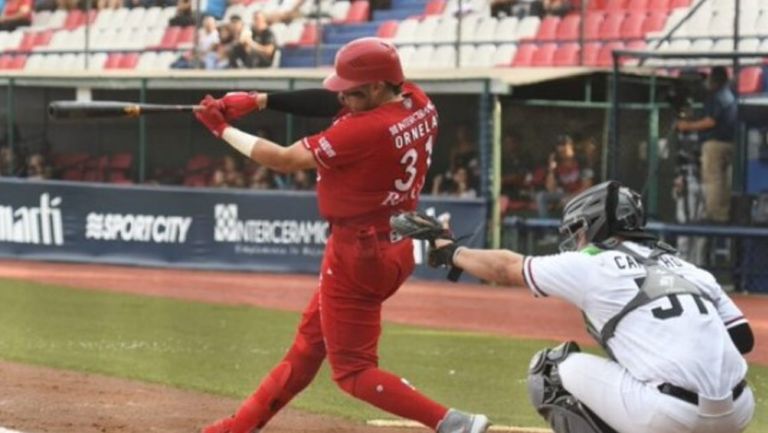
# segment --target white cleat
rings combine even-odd
[[[454,409],[450,409],[443,420],[438,424],[437,433],[486,433],[491,424],[487,416],[480,414],[469,414]]]

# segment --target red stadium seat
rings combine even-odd
[[[19,51],[31,51],[34,47],[35,33],[31,32],[25,32],[21,40],[17,49]]]
[[[626,7],[627,0],[608,0],[606,4],[604,9],[609,12],[614,12],[623,11],[627,8]]]
[[[116,173],[110,173],[108,177],[108,181],[111,183],[118,184],[125,184],[123,185],[131,184],[134,182],[123,173],[118,172]]]
[[[54,33],[52,30],[44,30],[46,31],[39,32],[35,34],[35,38],[34,43],[35,48],[47,46],[51,41]]]
[[[9,69],[23,69],[28,57],[27,55],[18,55],[14,57],[9,66]]]
[[[431,0],[425,5],[424,15],[438,15],[442,14],[442,13],[445,8],[446,4],[446,0]]]
[[[555,16],[546,16],[541,22],[534,39],[539,41],[550,40],[554,40],[556,36],[556,32],[561,19]]]
[[[13,60],[13,56],[9,54],[3,54],[0,58],[0,69],[9,69],[11,64]]]
[[[118,63],[117,68],[122,69],[135,69],[140,57],[140,53],[133,52],[131,53],[125,53],[120,59]]]
[[[629,12],[645,12],[648,8],[648,4],[649,0],[629,0],[629,1],[626,7]]]
[[[645,40],[640,39],[642,40],[634,40],[627,43],[626,44],[626,49],[631,50],[639,51],[646,50],[647,46]]]
[[[692,0],[671,0],[670,5],[670,9],[686,7],[690,6]]]
[[[586,43],[584,47],[583,60],[585,66],[596,66],[599,52],[603,44],[599,42],[590,42]]]
[[[621,27],[625,18],[625,14],[622,12],[614,12],[607,15],[600,27],[599,34],[600,39],[605,40],[619,39],[621,36]]]
[[[68,14],[65,20],[63,27],[67,30],[73,30],[79,27],[85,23],[85,14],[82,10],[78,9],[72,9]]]
[[[590,10],[604,10],[606,6],[606,0],[586,0],[587,2],[587,9]]]
[[[553,64],[554,53],[557,48],[557,43],[546,43],[538,47],[537,51],[532,56],[531,66],[541,67],[544,66],[552,66]]]
[[[643,24],[642,31],[644,35],[650,32],[656,32],[660,31],[664,28],[668,16],[668,12],[651,12],[648,16]]]
[[[307,46],[308,45],[316,45],[318,38],[318,34],[317,27],[315,23],[307,23],[304,28],[300,38],[298,42],[299,45]]]
[[[523,43],[519,45],[512,63],[513,66],[531,66],[532,60],[534,54],[538,48],[535,44],[529,43]]]
[[[199,154],[194,156],[189,160],[188,160],[184,170],[187,172],[198,172],[207,171],[211,169],[214,165],[214,160],[210,157],[203,154]]]
[[[208,185],[208,175],[188,175],[184,177],[183,184],[184,186],[197,187],[204,187]]]
[[[561,20],[556,33],[556,39],[561,41],[578,39],[579,35],[581,18],[578,14],[569,14]]]
[[[62,172],[61,179],[71,181],[79,181],[83,180],[83,170],[80,168],[73,168],[71,169],[67,169]]]
[[[649,0],[647,8],[648,11],[667,12],[670,10],[670,0]]]
[[[172,49],[176,48],[178,39],[181,29],[180,27],[174,26],[170,26],[166,28],[166,29],[160,44],[159,47],[165,49]]]
[[[763,77],[763,68],[756,66],[741,68],[739,75],[739,94],[750,94],[759,93],[762,91]]]
[[[394,38],[397,32],[399,26],[399,22],[396,20],[388,20],[383,22],[382,22],[377,31],[376,36],[380,38],[390,39]]]
[[[106,61],[103,66],[104,69],[115,69],[119,68],[119,65],[122,59],[123,55],[122,53],[110,53],[108,56]]]
[[[610,42],[603,45],[600,50],[598,54],[597,63],[598,66],[612,66],[613,64],[612,51],[618,49],[624,48],[624,44],[621,42]]]
[[[124,171],[132,169],[133,159],[133,155],[130,153],[118,153],[111,156],[109,160],[109,166],[110,170],[122,170]]]
[[[634,13],[630,13],[621,24],[620,35],[622,39],[638,39],[644,37],[643,26],[646,19],[646,14],[643,12],[638,12]]]
[[[553,61],[554,66],[575,66],[579,64],[579,57],[580,49],[578,43],[567,43],[559,46],[554,52]]]
[[[347,16],[345,20],[346,23],[359,23],[368,21],[370,13],[370,6],[368,0],[357,0],[353,1],[348,11]]]
[[[600,12],[593,11],[588,13],[584,25],[584,38],[588,40],[597,39],[599,38],[599,34],[600,28],[604,19],[604,14]]]
[[[186,44],[191,47],[194,43],[195,33],[195,26],[185,26],[180,29],[179,34],[176,41],[177,46],[182,44]]]

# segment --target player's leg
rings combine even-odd
[[[379,369],[377,351],[381,328],[381,302],[390,296],[410,273],[412,268],[412,249],[410,242],[403,242],[399,245],[388,247],[377,260],[370,262],[365,280],[353,277],[356,273],[348,262],[351,251],[346,251],[344,246],[339,246],[337,267],[331,266],[332,275],[325,275],[321,290],[322,324],[334,380],[346,392],[383,410],[405,418],[417,421],[436,430],[441,421],[445,421],[439,431],[452,433],[454,428],[469,426],[467,433],[483,432],[487,426],[487,419],[452,411],[423,395],[404,379],[389,372]],[[400,255],[406,260],[399,260]]]
[[[204,429],[202,433],[250,433],[261,428],[283,407],[296,395],[310,384],[320,367],[325,357],[325,349],[320,322],[319,303],[319,291],[314,295],[303,314],[295,340],[283,359],[263,380],[255,392],[237,410],[234,416],[217,421]]]

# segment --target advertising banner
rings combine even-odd
[[[313,273],[318,271],[329,232],[329,224],[319,216],[314,192],[257,191],[229,189],[194,189],[175,187],[118,186],[74,182],[42,182],[3,178],[0,182],[0,256],[43,260],[236,270]],[[482,247],[485,237],[486,206],[483,200],[449,199],[424,197],[421,210],[449,219],[456,236],[468,236],[465,244]],[[426,278],[443,278],[446,271],[429,269],[424,264],[427,246],[422,242],[415,242],[414,253],[418,265],[415,275]]]

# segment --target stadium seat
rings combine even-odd
[[[44,29],[48,28],[47,25],[52,15],[52,11],[43,10],[45,11],[39,11],[34,13],[32,19],[31,28],[38,30],[40,29]]]
[[[649,0],[629,0],[626,6],[626,10],[631,13],[638,12],[643,12],[647,11],[648,7]]]
[[[686,8],[690,6],[692,0],[671,0],[670,7],[670,8],[674,9],[675,8]]]
[[[475,53],[476,49],[475,45],[466,44],[462,44],[459,48],[459,66],[463,68],[470,67],[477,67],[479,66],[472,63],[472,59]]]
[[[603,44],[599,42],[589,42],[585,43],[583,55],[583,61],[585,66],[597,66],[598,62],[598,55],[600,50]]]
[[[712,16],[708,28],[708,36],[715,37],[725,37],[733,35],[734,27],[733,28],[735,14],[731,11],[727,12],[719,11],[715,11]]]
[[[412,43],[414,42],[414,37],[416,30],[419,26],[419,22],[415,19],[410,18],[400,22],[396,33],[393,41],[397,44]]]
[[[480,18],[479,14],[469,14],[469,15],[462,17],[461,28],[461,38],[462,42],[473,41],[473,36],[477,28]]]
[[[709,36],[710,25],[712,24],[714,17],[710,7],[706,7],[710,4],[705,2],[705,6],[700,7],[682,26],[685,27],[686,35],[692,37],[698,37]]]
[[[647,7],[647,10],[653,12],[668,12],[670,9],[670,0],[649,0]]]
[[[621,39],[638,39],[644,37],[643,26],[646,19],[646,15],[643,11],[639,13],[632,13],[628,14],[622,23],[620,30],[620,35]]]
[[[554,66],[575,66],[579,64],[579,58],[580,48],[578,43],[566,43],[558,46],[554,53],[552,61]]]
[[[399,23],[397,20],[388,20],[381,23],[377,30],[376,36],[380,38],[387,39],[393,39],[396,35]]]
[[[613,40],[621,38],[621,27],[625,17],[624,12],[612,12],[605,17],[600,27],[599,34],[599,38],[603,40]]]
[[[35,34],[34,43],[34,49],[43,49],[49,45],[52,39],[54,32],[53,30],[44,30]]]
[[[31,32],[25,32],[16,50],[21,51],[30,51],[34,48],[35,33]]]
[[[88,70],[92,70],[97,71],[102,70],[106,62],[108,57],[106,53],[95,53],[90,55],[88,62]]]
[[[194,26],[187,26],[180,29],[179,35],[177,39],[177,47],[181,49],[188,49],[193,47],[195,39],[195,30],[196,30]]]
[[[608,0],[587,0],[587,9],[590,10],[604,10],[606,6],[606,1]]]
[[[723,39],[717,39],[712,48],[712,52],[732,52],[733,48],[733,39],[729,38]]]
[[[537,34],[538,28],[541,22],[540,18],[533,16],[527,16],[521,20],[516,29],[516,38],[517,40],[529,38],[533,37]]]
[[[516,29],[519,24],[519,21],[517,17],[506,17],[498,20],[494,33],[493,40],[497,42],[512,42],[516,41]]]
[[[458,35],[458,20],[453,17],[441,17],[433,35],[433,42],[438,43],[443,43],[456,42]]]
[[[739,75],[739,94],[753,94],[762,92],[763,80],[763,67],[752,66],[741,69]]]
[[[515,44],[503,44],[498,46],[496,50],[491,59],[492,63],[491,66],[510,66],[514,59],[517,47]]]
[[[556,33],[555,38],[560,41],[564,41],[575,40],[579,38],[581,19],[579,15],[574,13],[566,16],[559,23]]]
[[[121,57],[117,66],[118,69],[135,69],[138,63],[139,59],[139,53],[133,52],[130,53],[126,53]]]
[[[624,44],[621,42],[609,42],[602,45],[598,53],[597,62],[596,61],[597,66],[607,67],[611,67],[613,65],[613,61],[612,52],[615,50],[624,48]]]
[[[438,15],[442,14],[445,8],[446,4],[446,0],[429,0],[426,5],[424,11],[424,15]]]
[[[160,27],[164,27],[168,25],[168,20],[163,20],[162,13],[162,8],[157,6],[154,6],[147,8],[143,21],[139,26],[147,29]],[[103,13],[103,11],[99,13]]]
[[[424,69],[431,68],[430,61],[435,48],[431,45],[423,45],[417,47],[410,60],[409,64],[410,68],[415,69]]]
[[[12,60],[9,65],[9,69],[15,70],[19,70],[24,68],[28,56],[24,54],[20,54],[20,55],[15,56]]]
[[[650,32],[657,32],[663,29],[667,19],[667,12],[650,12],[646,18],[643,24],[642,31],[643,35],[646,35]]]
[[[627,0],[607,0],[604,8],[603,9],[609,12],[615,12],[624,11],[626,8]]]
[[[370,6],[368,0],[355,0],[350,5],[346,19],[346,23],[359,23],[368,21],[370,13]]]
[[[287,31],[287,24],[281,22],[270,25],[270,29],[275,37],[275,42],[278,47],[282,47],[285,43],[285,35]]]
[[[103,66],[103,69],[111,70],[112,69],[117,69],[122,58],[122,53],[109,53],[106,61]]]
[[[398,51],[402,67],[406,69],[410,67],[410,62],[416,49],[413,45],[406,45],[398,47]]]
[[[336,1],[331,5],[330,9],[330,13],[331,19],[333,23],[341,23],[345,22],[348,16],[351,5],[350,1]],[[311,2],[307,2],[306,4]]]
[[[167,49],[175,49],[180,32],[182,28],[175,26],[170,26],[166,28],[166,29],[160,44],[158,48]]]
[[[558,16],[546,16],[541,22],[535,35],[534,39],[538,41],[550,41],[555,39],[557,30],[561,20]]]
[[[492,44],[484,44],[479,46],[478,46],[473,55],[471,62],[471,67],[490,67],[494,66],[494,61],[493,61],[495,54],[497,51],[497,47]],[[511,63],[508,61],[507,66]]]
[[[541,45],[540,45],[536,51],[533,55],[531,61],[531,66],[541,67],[546,66],[552,66],[553,64],[554,53],[557,48],[557,43],[546,43]]]
[[[755,32],[757,36],[768,37],[768,9],[765,9],[759,16],[756,21],[755,26],[756,31]]]
[[[318,33],[317,24],[308,22],[305,25],[300,38],[298,44],[302,46],[315,45],[318,40]]]
[[[66,53],[61,55],[59,63],[57,69],[60,70],[73,70],[82,68],[82,63],[78,64],[78,56],[73,53]]]
[[[214,16],[218,20],[222,18],[226,10],[227,4],[227,0],[208,0],[205,9],[205,14]]]
[[[133,165],[133,155],[130,153],[119,153],[112,155],[109,159],[108,168],[111,175],[117,172],[122,173],[126,178]]]
[[[162,40],[165,30],[164,28],[154,28],[147,31],[144,35],[142,44],[142,48],[149,47],[155,47],[161,44]]]
[[[44,60],[44,54],[35,53],[30,56],[27,61],[24,68],[25,71],[32,71],[42,69],[41,66]]]
[[[520,67],[524,67],[531,66],[534,54],[535,54],[538,48],[535,44],[531,43],[522,43],[517,48],[513,62],[513,66]]]
[[[587,40],[592,40],[599,39],[600,35],[600,28],[605,16],[603,12],[597,11],[590,11],[587,15],[584,24],[584,38]]]
[[[142,71],[151,70],[155,69],[155,64],[157,60],[158,52],[147,51],[149,52],[143,52],[141,55],[138,63],[136,69]]]
[[[499,24],[498,19],[491,17],[484,17],[479,19],[475,27],[475,31],[471,38],[467,41],[478,43],[490,42],[495,40],[496,34],[496,30]],[[518,37],[514,36],[515,40]]]
[[[439,20],[439,18],[435,16],[431,16],[423,19],[419,24],[415,32],[413,37],[413,41],[418,44],[421,43],[433,43],[437,28]]]
[[[429,64],[429,68],[446,68],[448,69],[456,67],[456,50],[454,45],[441,45],[436,48],[432,54]]]
[[[144,27],[143,23],[145,18],[146,13],[146,9],[142,7],[135,7],[130,10],[124,22],[120,25],[123,29],[128,28],[135,28]]]
[[[4,54],[0,55],[0,69],[4,70],[10,68],[10,64],[12,63],[13,59],[14,56],[9,54]]]

